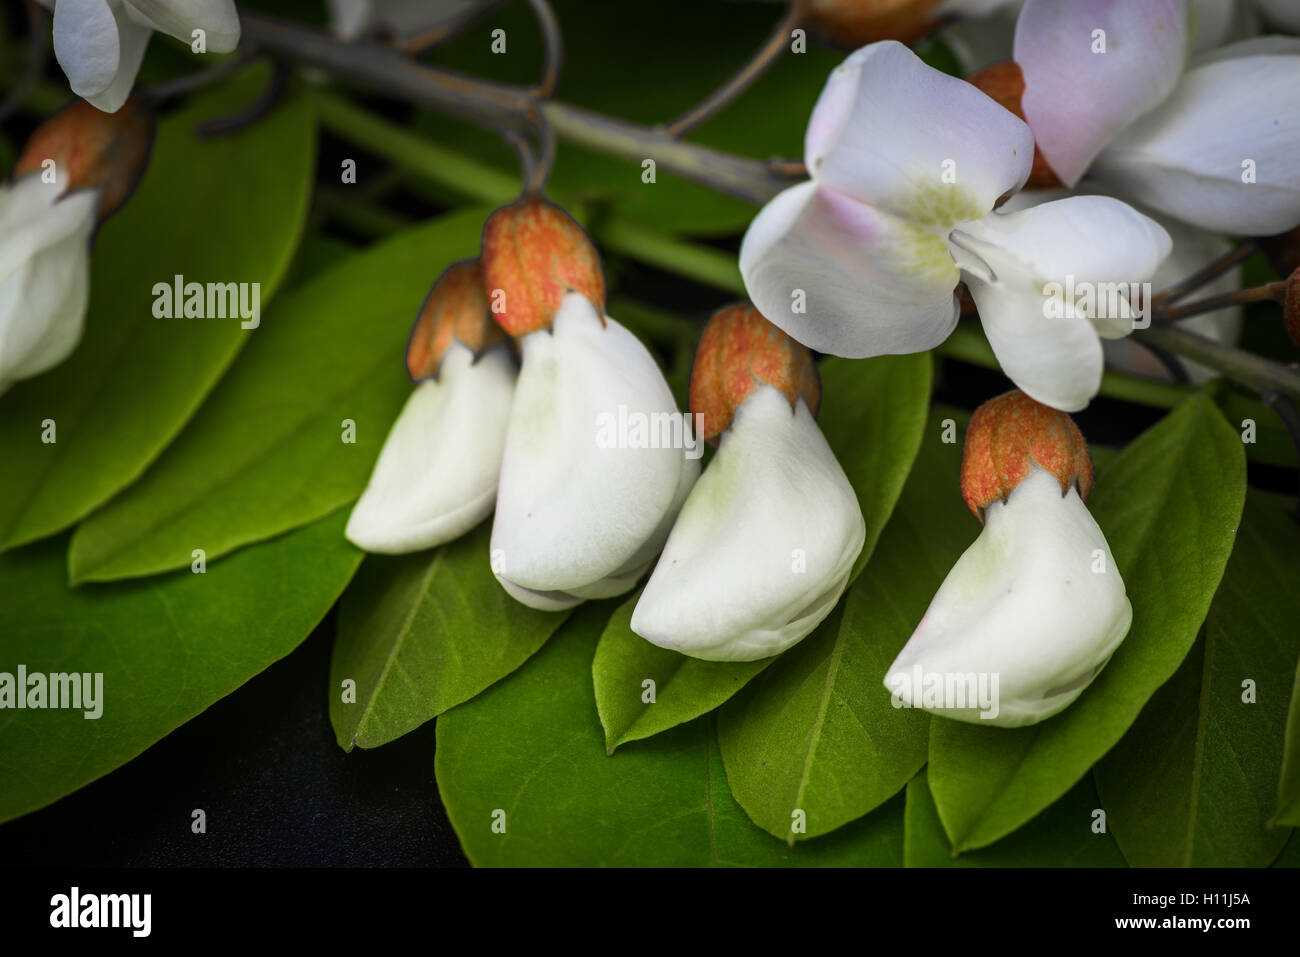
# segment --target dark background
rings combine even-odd
[[[374,751],[339,749],[329,722],[326,692],[336,610],[332,611],[302,646],[116,771],[44,809],[0,826],[0,864],[8,866],[77,867],[160,866],[468,866],[439,798],[434,779],[434,722]],[[191,833],[191,814],[198,807],[206,812],[207,833]]]

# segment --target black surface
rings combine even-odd
[[[467,866],[438,795],[434,777],[434,722],[380,748],[346,753],[337,746],[328,718],[327,686],[335,617],[333,612],[301,647],[116,771],[46,808],[0,826],[0,864],[65,867],[136,866]],[[198,807],[206,812],[207,833],[191,833],[191,814]]]

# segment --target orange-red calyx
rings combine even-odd
[[[1054,474],[1060,482],[1063,496],[1073,484],[1085,501],[1091,491],[1094,476],[1092,461],[1084,438],[1068,414],[1037,402],[1019,390],[1014,390],[983,403],[972,415],[966,434],[961,471],[962,495],[973,514],[982,521],[985,508],[993,502],[1006,499],[1017,485],[1037,467]]]
[[[1006,61],[981,69],[966,80],[1023,121],[1025,119],[1021,103],[1025,87],[1022,69],[1013,61]],[[1031,189],[1059,188],[1063,185],[1049,165],[1036,143],[1032,168],[1024,188]]]
[[[691,374],[689,403],[692,411],[703,414],[703,438],[713,441],[729,426],[739,405],[760,384],[768,384],[782,393],[794,406],[801,397],[815,416],[821,399],[820,381],[810,351],[771,323],[751,304],[735,304],[718,310],[706,324],[696,350]]]
[[[529,196],[496,211],[488,218],[483,231],[482,258],[485,282],[494,318],[509,335],[520,337],[550,326],[566,293],[578,292],[594,304],[603,321],[605,302],[605,284],[598,251],[578,223],[562,209],[539,197]]]
[[[460,342],[477,357],[489,348],[510,341],[492,317],[485,289],[482,265],[478,260],[467,260],[449,266],[430,289],[413,327],[407,351],[408,372],[413,380],[436,377],[443,357],[453,343]]]
[[[1285,324],[1289,335],[1295,345],[1300,346],[1300,265],[1288,277],[1284,290],[1283,307]]]
[[[893,39],[905,43],[912,43],[926,37],[938,24],[933,12],[940,0],[805,0],[804,18],[811,29],[827,43],[846,49],[854,49],[880,40]]]
[[[147,168],[155,126],[154,114],[140,97],[134,95],[115,113],[104,113],[80,99],[75,100],[39,126],[30,136],[13,170],[13,178],[31,174],[43,175],[48,169],[47,160],[53,160],[55,181],[62,193],[83,189],[100,189],[97,217],[101,223],[128,198]]]

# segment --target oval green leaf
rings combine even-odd
[[[542,612],[521,605],[505,593],[491,571],[489,556],[490,520],[460,539],[434,550],[397,557],[370,555],[342,601],[330,675],[330,718],[341,748],[373,748],[392,741],[463,701],[468,700],[523,664],[563,622],[569,613]],[[354,682],[354,700],[346,702],[340,690],[348,679]]]
[[[264,320],[255,337],[188,426],[141,479],[81,525],[72,539],[69,562],[73,582],[144,576],[188,565],[191,549],[202,546],[211,558],[313,521],[360,496],[389,428],[412,390],[403,358],[410,327],[432,282],[447,264],[476,254],[485,210],[468,210],[437,219],[352,256],[285,296]]]
[[[247,340],[262,331],[241,328],[242,318],[155,318],[153,285],[174,282],[260,283],[260,307],[265,307],[287,270],[302,229],[314,165],[315,124],[303,98],[291,95],[268,117],[234,135],[200,140],[194,130],[201,120],[237,110],[266,82],[265,69],[257,68],[160,123],[149,170],[128,204],[101,229],[92,258],[92,284],[85,336],[72,357],[48,373],[16,385],[0,402],[0,550],[33,541],[71,525],[133,481],[177,434]],[[57,442],[42,443],[42,421],[56,422]]]
[[[13,675],[20,664],[31,674],[102,674],[101,716],[88,720],[80,709],[2,710],[0,720],[0,821],[46,805],[121,765],[298,646],[334,604],[362,557],[343,537],[343,515],[337,515],[209,565],[201,575],[187,570],[148,580],[69,589],[65,583],[65,540],[61,537],[0,557],[0,591],[7,597],[0,609],[0,671]]]
[[[1287,830],[1267,826],[1275,807],[1294,663],[1300,653],[1300,595],[1293,586],[1295,562],[1300,553],[1300,532],[1291,517],[1293,503],[1283,497],[1251,489],[1232,556],[1212,602],[1204,634],[1172,678],[1156,692],[1123,739],[1093,769],[1116,838],[1132,866],[1191,866],[1240,867],[1268,865],[1286,844]]]
[[[591,659],[613,603],[601,602],[581,607],[552,640],[522,668],[483,693],[438,718],[435,763],[438,788],[468,858],[477,866],[900,866],[902,858],[902,802],[897,800],[832,837],[789,848],[752,825],[730,796],[709,717],[627,746],[607,758],[591,684]]]
[[[957,856],[953,854],[939,817],[924,774],[919,774],[907,785],[904,842],[905,865],[909,867],[1125,867],[1125,861],[1114,839],[1105,828],[1105,819],[1096,815],[1101,806],[1092,778],[1086,776],[1063,797],[1020,830],[987,848]]]

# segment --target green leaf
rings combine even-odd
[[[469,210],[427,223],[347,259],[283,298],[267,316],[253,341],[181,435],[137,483],[80,526],[73,538],[69,559],[73,582],[143,576],[188,565],[191,549],[202,546],[211,558],[308,523],[354,500],[363,491],[386,434],[412,389],[403,358],[410,327],[432,282],[448,263],[475,254],[485,211]],[[353,422],[355,442],[343,442],[346,421]]]
[[[984,849],[956,856],[952,852],[939,817],[924,774],[919,774],[907,785],[904,841],[905,865],[913,867],[1125,867],[1125,861],[1113,837],[1108,832],[1094,833],[1094,814],[1101,806],[1091,778],[1086,776],[1063,797],[1016,833]]]
[[[704,661],[656,646],[630,630],[630,622],[640,591],[615,610],[602,634],[592,664],[595,696],[609,754],[626,742],[643,739],[701,716],[722,704],[776,659],[739,662]],[[646,701],[646,680],[653,681],[653,701]]]
[[[439,792],[468,857],[477,866],[899,866],[902,859],[902,802],[897,800],[835,835],[790,849],[752,825],[730,796],[709,718],[700,719],[645,741],[635,742],[607,758],[591,686],[591,659],[613,602],[584,605],[541,651],[514,674],[438,719],[435,767]]]
[[[1264,866],[1277,857],[1288,832],[1266,827],[1276,805],[1291,670],[1300,650],[1300,599],[1291,583],[1300,537],[1289,513],[1293,504],[1281,496],[1251,490],[1232,555],[1210,609],[1204,633],[1174,676],[1155,693],[1124,738],[1097,764],[1094,773],[1111,826],[1128,862],[1134,866]],[[1244,681],[1253,682],[1253,698],[1245,702]]]
[[[241,328],[241,319],[156,318],[152,313],[153,286],[182,274],[187,282],[260,282],[260,303],[264,308],[285,274],[301,231],[314,167],[315,126],[303,99],[291,95],[267,118],[234,135],[199,140],[193,131],[200,120],[239,109],[267,79],[260,67],[160,123],[149,171],[125,207],[106,223],[95,243],[86,334],[73,356],[49,373],[16,385],[0,402],[0,549],[27,543],[69,526],[133,481],[177,434],[247,340],[263,332]],[[41,422],[49,418],[57,424],[57,443],[43,444]]]
[[[853,569],[851,581],[855,580],[867,564],[888,521],[915,460],[926,425],[933,367],[929,354],[919,353],[860,360],[828,358],[819,365],[823,394],[818,424],[855,490],[866,524],[866,541]]]
[[[456,705],[471,698],[523,664],[564,621],[568,613],[543,612],[527,608],[508,596],[492,574],[489,558],[491,522],[484,522],[473,532],[438,549],[397,557],[370,555],[342,603],[330,674],[330,718],[341,748],[373,748],[392,741]],[[355,703],[344,703],[340,690],[345,679],[355,680]]]
[[[721,746],[732,791],[753,820],[771,834],[794,840],[792,829],[796,810],[806,814],[806,837],[824,834],[866,813],[900,790],[926,761],[928,716],[922,711],[896,710],[884,682],[885,672],[912,633],[953,562],[979,530],[956,490],[960,446],[941,442],[941,413],[936,411],[915,466],[872,559],[842,605],[842,620],[835,614],[723,707],[719,721]]]
[[[1203,392],[1191,398],[1132,443],[1098,479],[1089,507],[1106,536],[1134,610],[1131,632],[1093,684],[1066,711],[1040,724],[1014,729],[985,727],[942,719],[932,723],[928,780],[947,834],[959,852],[985,846],[1011,833],[1060,798],[1123,736],[1157,688],[1173,675],[1194,642],[1231,551],[1245,492],[1244,456],[1240,439]]]
[[[0,557],[0,590],[6,597],[0,612],[0,668],[13,675],[20,664],[30,673],[102,673],[102,716],[88,721],[80,710],[2,710],[0,720],[0,821],[37,809],[115,769],[295,648],[325,615],[357,567],[362,555],[344,540],[342,514],[209,565],[204,575],[185,570],[146,581],[67,589],[64,576],[65,541],[61,537]]]
[[[820,367],[823,395],[819,424],[857,493],[866,524],[866,540],[855,566],[854,577],[865,566],[897,500],[917,452],[925,424],[932,368],[927,355],[918,354],[862,360],[826,359]],[[648,737],[713,710],[731,697],[775,659],[752,662],[705,662],[654,646],[629,630],[635,597],[616,611],[599,645],[593,667],[596,695],[611,752],[622,743]],[[654,704],[643,701],[643,682],[649,678],[657,684]]]

